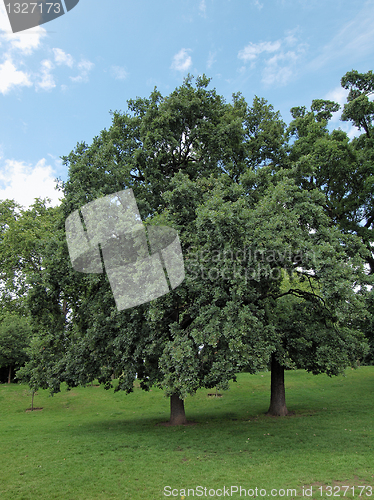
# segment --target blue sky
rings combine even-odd
[[[309,106],[314,98],[328,98],[344,104],[346,93],[340,86],[340,78],[351,68],[363,72],[373,69],[374,41],[374,1],[346,0],[161,0],[157,2],[149,0],[80,0],[79,4],[68,13],[40,27],[12,34],[3,2],[0,6],[0,199],[13,198],[26,207],[36,197],[50,196],[55,204],[59,195],[54,189],[54,178],[67,178],[67,171],[59,157],[66,155],[81,141],[89,142],[111,123],[110,110],[126,110],[128,98],[147,97],[156,85],[164,96],[173,91],[188,73],[198,76],[204,73],[212,79],[211,85],[230,102],[233,92],[241,92],[250,104],[255,95],[266,98],[288,123],[290,119],[289,108],[301,105]],[[351,137],[357,132],[346,123],[340,121],[337,113],[333,125],[347,131]]]

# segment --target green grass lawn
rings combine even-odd
[[[114,499],[151,500],[166,498],[220,498],[248,498],[248,493],[259,498],[327,498],[331,497],[360,498],[374,498],[374,367],[361,367],[357,370],[347,370],[346,377],[312,376],[303,371],[286,372],[287,407],[295,415],[278,418],[264,416],[269,404],[270,374],[240,374],[237,381],[219,398],[207,397],[213,390],[202,390],[185,400],[186,415],[197,425],[169,427],[156,424],[169,419],[169,400],[156,388],[147,394],[136,387],[133,394],[114,393],[95,386],[72,389],[50,397],[48,391],[38,391],[34,401],[35,407],[43,407],[42,411],[26,412],[32,402],[28,386],[0,384],[0,445],[1,455],[0,500],[110,500]],[[271,495],[271,489],[281,489],[280,493]],[[241,496],[233,491],[242,486]],[[297,489],[297,495],[286,491],[293,488]]]

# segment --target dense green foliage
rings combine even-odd
[[[331,101],[314,100],[310,109],[292,108],[293,120],[288,128],[269,103],[255,96],[251,106],[237,93],[230,104],[209,87],[210,79],[189,77],[166,98],[155,89],[148,99],[129,100],[127,112],[114,111],[111,128],[102,131],[90,145],[81,142],[63,161],[69,168],[68,180],[59,184],[65,196],[59,209],[49,209],[40,201],[19,216],[10,201],[4,204],[1,257],[5,265],[7,285],[22,298],[27,294],[27,309],[32,318],[33,338],[29,352],[30,360],[20,374],[33,388],[42,387],[58,392],[62,380],[71,387],[88,383],[97,377],[109,389],[114,376],[119,378],[117,389],[131,393],[136,376],[146,391],[155,385],[182,399],[200,388],[225,387],[243,368],[253,374],[275,362],[281,369],[304,368],[313,373],[338,374],[369,354],[365,337],[371,339],[370,278],[363,264],[372,265],[373,220],[371,131],[373,114],[367,96],[372,90],[371,76],[350,72],[341,81],[351,90],[343,116],[366,130],[364,136],[350,142],[344,131],[328,131],[328,121],[339,106]],[[91,200],[132,188],[145,226],[166,225],[178,231],[185,260],[186,277],[182,284],[166,295],[146,304],[118,312],[106,274],[84,274],[73,270],[67,250],[64,227],[67,216]]]

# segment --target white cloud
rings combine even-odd
[[[11,31],[11,27],[5,7],[3,2],[0,2],[0,30],[6,32]]]
[[[306,49],[306,45],[299,42],[295,35],[297,30],[287,32],[285,38],[274,41],[264,41],[257,43],[251,42],[238,52],[238,58],[246,63],[250,63],[250,68],[253,69],[258,60],[262,66],[262,83],[266,86],[275,85],[280,86],[285,85],[294,78],[300,66],[300,60]],[[242,66],[238,71],[243,72],[246,66]]]
[[[281,42],[279,40],[275,42],[261,42],[256,44],[251,42],[243,49],[238,52],[238,58],[243,60],[244,62],[253,61],[257,58],[257,56],[264,52],[275,52],[279,50],[281,46]]]
[[[330,100],[338,103],[341,107],[341,109],[336,112],[332,114],[331,122],[336,123],[340,121],[340,120],[344,105],[347,101],[346,101],[348,94],[349,91],[340,86],[339,86],[330,91],[325,95],[324,99]]]
[[[34,201],[34,199],[39,197],[43,198],[47,197],[52,200],[52,205],[55,206],[60,203],[58,198],[62,198],[62,193],[54,189],[55,187],[55,179],[56,175],[51,166],[46,164],[46,160],[42,158],[35,166],[27,165],[23,162],[12,160],[8,160],[2,161],[3,165],[0,169],[0,199],[14,199],[20,204],[25,207],[30,206]]]
[[[41,64],[42,68],[41,69],[41,78],[36,84],[37,88],[39,88],[43,90],[48,91],[52,90],[56,85],[53,76],[51,72],[54,67],[51,61],[49,60],[44,60]]]
[[[346,133],[349,139],[351,140],[355,137],[361,136],[362,132],[360,130],[349,122],[345,122],[341,121],[340,122],[337,127],[337,125],[328,128],[334,129],[339,128]]]
[[[206,4],[205,0],[201,0],[199,6],[199,10],[201,15],[204,17],[206,16]]]
[[[62,49],[58,48],[53,48],[55,63],[59,65],[66,65],[71,68],[72,68],[74,64],[74,60],[72,56],[69,54],[65,53]]]
[[[26,72],[20,69],[26,65],[22,58],[18,58],[16,64],[8,51],[5,61],[0,66],[0,93],[5,94],[17,87],[27,86],[29,87],[34,86],[35,90],[50,91],[57,86],[53,74],[55,66],[51,60],[45,59],[40,62],[40,69],[32,72]],[[75,77],[69,77],[73,82],[78,83],[86,82],[88,79],[88,73],[93,68],[94,64],[87,60],[83,60],[76,65],[79,71],[79,75]],[[74,64],[73,58],[60,49],[53,49],[55,61],[57,65],[64,64],[71,67],[71,64]],[[66,85],[62,85],[61,88],[66,90]]]
[[[46,30],[39,26],[38,27],[30,28],[24,32],[14,33],[5,33],[1,34],[0,39],[5,41],[9,43],[9,49],[12,51],[18,51],[26,55],[30,55],[34,51],[40,47],[41,43],[41,39],[46,36]]]
[[[118,66],[112,66],[111,68],[111,72],[115,79],[120,80],[124,80],[127,78],[128,74],[125,69],[125,68]]]
[[[58,66],[66,65],[69,69],[76,67],[78,71],[78,75],[70,78],[73,82],[80,83],[88,80],[88,75],[94,64],[87,60],[83,59],[77,64],[74,63],[74,58],[69,54],[60,48],[51,48],[47,47],[53,54],[52,59],[42,59],[35,57],[31,59],[26,59],[31,55],[38,50],[46,48],[41,42],[47,33],[45,29],[39,26],[17,33],[12,33],[10,25],[3,2],[0,1],[0,43],[2,51],[0,55],[0,93],[5,94],[14,89],[24,87],[33,87],[37,91],[49,91],[56,87],[55,78],[52,71]],[[61,89],[66,89],[66,85],[62,84]]]
[[[0,64],[0,91],[3,95],[10,91],[13,87],[20,86],[31,86],[32,84],[30,79],[30,75],[20,70],[18,70],[11,60],[7,59],[3,64]]]
[[[338,103],[342,106],[346,103],[347,98],[349,91],[340,86],[336,87],[327,93],[324,98]]]
[[[262,82],[267,86],[274,85],[285,85],[291,81],[294,75],[294,69],[296,65],[298,58],[298,54],[293,51],[289,51],[285,53],[281,52],[275,55],[266,61],[262,76]]]
[[[82,59],[78,64],[77,66],[80,73],[78,76],[74,77],[70,77],[71,81],[78,83],[87,82],[88,80],[88,74],[92,69],[94,66],[94,64],[88,60]]]
[[[344,105],[347,101],[347,98],[349,91],[340,86],[335,88],[327,93],[323,98],[329,100],[336,102],[341,105],[341,109],[336,112],[332,114],[332,117],[329,123],[329,129],[339,128],[347,133],[348,137],[351,139],[360,135],[361,133],[357,127],[356,127],[350,122],[341,121],[341,117]]]
[[[171,68],[181,72],[184,72],[188,70],[192,65],[192,60],[191,56],[188,55],[188,52],[192,49],[188,49],[182,48],[178,53],[174,55],[173,60],[171,67]]]
[[[81,62],[78,63],[78,69],[82,71],[83,72],[87,72],[91,70],[94,66],[95,65],[91,62],[87,60],[82,59]]]
[[[263,8],[264,4],[260,3],[260,1],[258,0],[254,0],[253,5],[254,3],[254,6],[258,8],[260,11]]]

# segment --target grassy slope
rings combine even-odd
[[[329,498],[317,489],[320,485],[374,485],[374,367],[361,367],[356,371],[348,370],[345,377],[312,376],[303,371],[286,372],[287,406],[294,416],[279,418],[265,417],[269,401],[270,373],[255,375],[241,374],[222,398],[208,398],[205,389],[185,401],[187,417],[197,422],[195,426],[169,427],[155,425],[168,419],[169,402],[158,389],[146,394],[138,388],[130,395],[106,391],[101,387],[79,388],[50,397],[47,391],[39,391],[35,398],[34,405],[45,409],[31,413],[24,411],[30,406],[31,398],[27,386],[0,385],[0,443],[1,457],[0,500],[110,500],[125,499],[142,500],[167,498],[162,490],[167,484],[176,489],[202,487],[215,489],[235,485],[245,488],[297,488],[298,497],[302,499],[302,486],[314,485],[312,498]],[[344,498],[353,498],[353,491],[349,489]],[[360,491],[356,487],[354,499]],[[182,498],[179,494],[168,498]],[[344,490],[336,491],[343,497]]]

